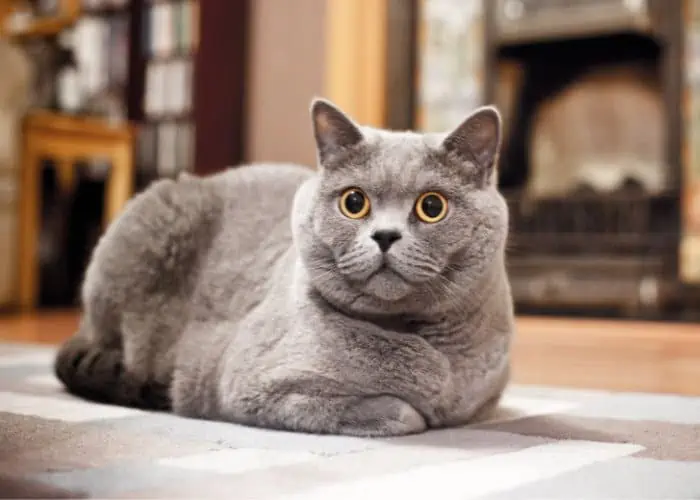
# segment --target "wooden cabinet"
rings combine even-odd
[[[15,0],[2,0],[0,4],[0,36],[16,38],[26,38],[40,36],[50,36],[58,33],[75,22],[80,11],[79,0],[57,0],[57,12],[47,16],[33,19],[15,15],[21,7],[22,2]]]

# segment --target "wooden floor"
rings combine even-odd
[[[653,323],[599,320],[555,319],[534,317],[519,318],[513,353],[514,382],[520,383],[553,385],[571,387],[634,391],[678,393],[689,395],[700,395],[700,324]],[[29,316],[0,316],[0,340],[56,344],[69,336],[76,330],[78,320],[75,312],[58,312]]]

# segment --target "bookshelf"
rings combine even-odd
[[[209,174],[239,163],[243,160],[245,68],[248,21],[251,0],[82,0],[82,13],[78,26],[87,24],[94,40],[79,44],[87,47],[102,46],[105,53],[100,58],[87,55],[81,59],[105,59],[99,66],[107,69],[111,84],[123,84],[123,105],[129,120],[138,125],[136,160],[140,188],[159,177],[174,177],[181,171]]]
[[[132,42],[129,108],[129,117],[140,124],[137,157],[140,172],[148,179],[174,176],[183,171],[204,175],[216,172],[243,161],[247,35],[251,0],[132,0]]]

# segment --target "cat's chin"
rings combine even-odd
[[[387,268],[385,268],[370,277],[362,287],[363,292],[382,301],[393,302],[398,301],[406,297],[413,291],[414,287],[396,272]]]

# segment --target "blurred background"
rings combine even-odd
[[[0,0],[0,306],[10,319],[64,308],[74,319],[81,277],[92,249],[103,230],[130,197],[157,178],[174,176],[185,170],[203,176],[250,161],[289,161],[315,165],[308,111],[310,99],[317,94],[331,99],[362,123],[396,129],[445,131],[457,125],[476,105],[494,103],[501,109],[506,125],[499,181],[511,207],[510,275],[525,338],[537,339],[523,356],[536,366],[557,343],[563,351],[600,355],[604,341],[621,340],[607,353],[612,371],[618,359],[664,365],[664,372],[649,373],[646,386],[700,393],[700,277],[700,0]],[[566,362],[544,379],[558,378],[566,369]],[[33,326],[34,335],[53,328]],[[630,349],[642,345],[638,360]],[[622,386],[637,387],[632,377]]]

